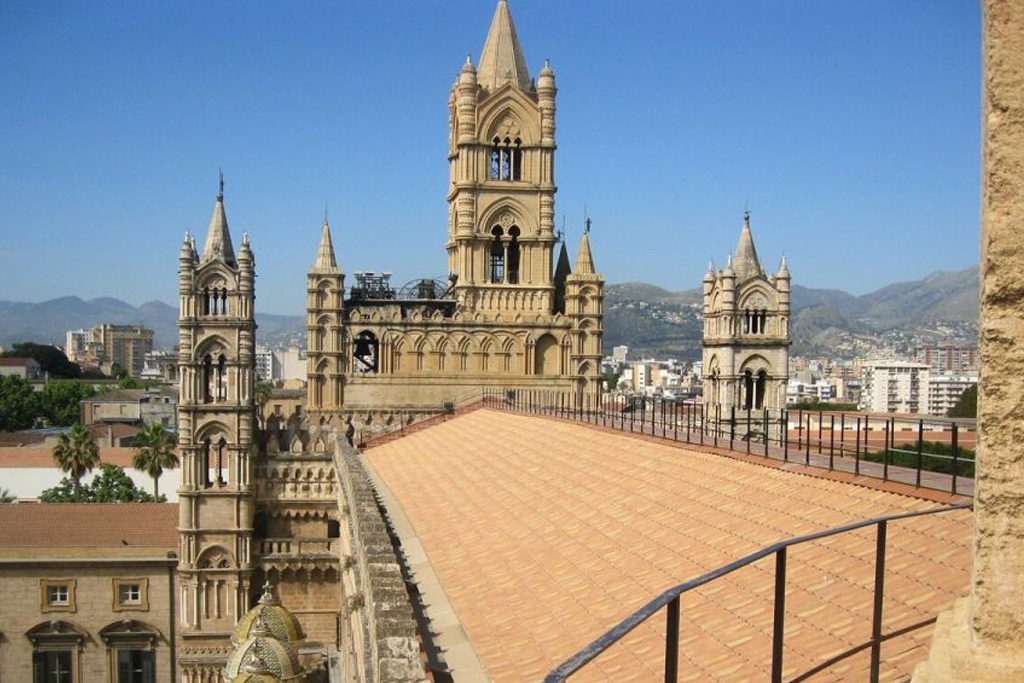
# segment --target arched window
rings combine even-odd
[[[743,326],[742,330],[745,334],[751,332],[751,314],[748,308],[747,310],[744,311]]]
[[[226,441],[222,436],[216,445],[216,484],[223,487],[226,483],[224,474],[227,464]]]
[[[213,458],[212,447],[211,441],[208,437],[204,442],[203,456],[202,461],[202,483],[204,488],[211,487],[210,471]]]
[[[495,137],[492,142],[493,143],[490,158],[490,169],[489,176],[491,180],[497,180],[501,179],[501,175],[500,175],[502,164],[501,156],[502,154],[500,138]]]
[[[218,360],[216,378],[216,400],[220,402],[227,400],[227,376],[226,359],[224,355],[220,355]]]
[[[749,411],[754,405],[754,381],[753,376],[750,370],[746,370],[743,375],[743,399],[742,408]]]
[[[353,343],[353,368],[355,372],[376,374],[378,370],[379,342],[373,333],[368,331],[363,331],[356,336]]]
[[[215,379],[211,356],[208,354],[203,358],[202,371],[203,399],[203,403],[213,403],[215,392]]]
[[[508,230],[511,237],[508,247],[507,283],[512,284],[518,284],[519,280],[520,256],[520,246],[518,240],[520,233],[520,229],[514,225]]]
[[[504,283],[505,266],[504,245],[502,241],[503,230],[496,225],[491,232],[493,237],[490,250],[490,282],[495,283]]]
[[[762,369],[757,373],[755,385],[755,408],[760,409],[764,407],[764,400],[767,381],[767,376],[765,370]]]
[[[517,138],[513,141],[513,146],[511,150],[512,162],[512,169],[511,180],[517,181],[522,179],[522,157],[521,140]]]
[[[210,315],[210,291],[205,287],[202,291],[202,315]]]

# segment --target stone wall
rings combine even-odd
[[[405,585],[396,553],[378,505],[377,497],[358,453],[342,439],[338,439],[335,451],[335,459],[342,488],[340,504],[347,526],[350,555],[343,563],[346,575],[343,581],[345,620],[349,627],[347,635],[351,640],[343,648],[342,657],[351,680],[379,683],[402,683],[427,681],[426,671],[420,656],[420,642],[410,597]]]

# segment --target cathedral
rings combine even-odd
[[[445,246],[448,256],[449,281],[423,280],[396,292],[385,275],[358,273],[348,288],[334,251],[330,227],[325,219],[315,263],[307,277],[307,413],[318,424],[335,425],[358,416],[362,428],[379,431],[387,421],[409,419],[423,410],[455,405],[479,397],[484,389],[552,391],[593,403],[601,391],[603,279],[596,271],[586,231],[582,236],[574,268],[554,226],[556,130],[556,88],[554,71],[547,62],[534,80],[529,72],[506,1],[498,5],[477,66],[468,57],[449,94],[449,216]]]
[[[390,577],[376,578],[372,566],[352,567],[376,531],[358,530],[352,512],[366,498],[357,498],[359,465],[343,465],[344,435],[354,419],[367,431],[379,430],[479,398],[485,389],[551,391],[575,401],[596,400],[601,388],[603,277],[597,273],[585,231],[573,266],[554,226],[555,74],[548,63],[531,79],[506,2],[500,0],[477,67],[468,58],[450,94],[449,213],[446,241],[450,274],[448,282],[423,281],[397,292],[385,276],[361,273],[347,286],[326,219],[307,287],[308,375],[305,410],[258,420],[255,391],[255,257],[247,233],[236,252],[228,226],[222,180],[202,250],[188,233],[179,253],[179,450],[181,458],[177,584],[177,654],[183,683],[209,683],[242,674],[236,626],[256,603],[260,585],[273,586],[311,649],[330,653],[347,640],[352,661],[361,659],[356,644],[372,630],[360,611],[368,593],[393,590]],[[304,681],[325,680],[329,656],[304,660]],[[373,608],[372,624],[384,618]]]

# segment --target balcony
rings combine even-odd
[[[267,538],[258,540],[258,553],[261,557],[269,559],[337,559],[340,546],[339,539],[305,538]]]

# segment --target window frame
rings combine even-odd
[[[116,612],[129,611],[149,611],[148,598],[148,579],[144,578],[112,578],[112,610]],[[128,602],[123,599],[122,591],[134,587],[138,588],[139,596],[137,602]]]
[[[39,585],[40,591],[40,611],[43,613],[61,612],[72,613],[76,612],[76,579],[40,579]],[[50,590],[64,588],[67,592],[66,602],[57,602],[51,601]]]

